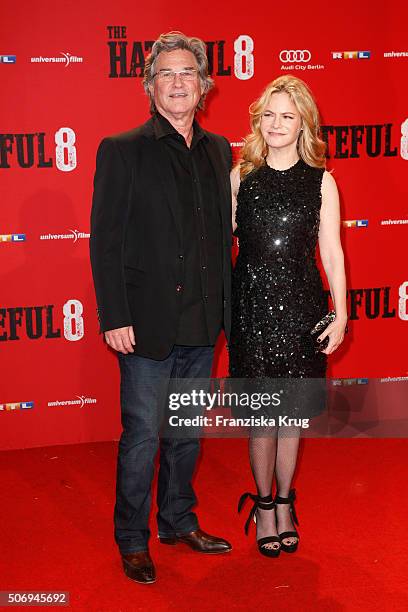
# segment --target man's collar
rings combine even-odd
[[[156,111],[152,118],[153,122],[154,131],[156,139],[160,139],[166,136],[173,134],[179,134],[179,133],[166,118]],[[193,124],[193,138],[195,142],[196,142],[203,137],[206,137],[206,134],[196,119],[194,119]]]

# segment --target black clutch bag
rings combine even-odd
[[[323,332],[328,326],[331,323],[335,320],[336,316],[335,311],[331,311],[326,315],[314,326],[310,332],[315,348],[316,352],[324,350],[328,346],[329,342],[329,337],[324,338],[321,342],[317,342],[317,339]]]

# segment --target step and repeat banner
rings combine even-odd
[[[282,74],[293,74],[305,80],[313,90],[321,111],[323,136],[327,143],[328,168],[333,170],[341,195],[343,240],[348,282],[349,335],[340,350],[330,358],[330,376],[349,384],[358,384],[372,376],[388,381],[408,378],[408,268],[407,264],[408,220],[408,49],[405,29],[408,15],[405,1],[390,2],[373,11],[368,3],[329,9],[321,0],[313,3],[313,11],[297,0],[286,7],[262,2],[252,6],[240,0],[230,4],[210,0],[198,7],[183,0],[176,3],[155,2],[152,6],[121,0],[113,4],[104,0],[79,3],[23,0],[15,5],[3,6],[0,22],[0,80],[1,84],[0,153],[1,216],[0,221],[0,448],[4,449],[117,438],[120,431],[119,406],[119,377],[117,360],[99,335],[89,258],[89,220],[96,149],[102,137],[136,127],[149,117],[149,107],[141,82],[146,55],[160,33],[176,29],[203,39],[207,45],[210,70],[216,85],[199,120],[205,128],[227,136],[236,157],[248,128],[248,107],[269,81]],[[218,342],[214,376],[225,376],[229,368],[224,338]]]

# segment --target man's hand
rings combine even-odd
[[[135,338],[134,330],[132,326],[128,326],[111,330],[104,332],[105,339],[107,344],[116,351],[126,354],[134,352]]]

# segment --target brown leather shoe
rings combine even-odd
[[[155,567],[148,551],[139,552],[123,555],[121,554],[124,571],[127,577],[139,583],[146,584],[154,583],[156,579]]]
[[[167,538],[160,538],[160,542],[164,544],[174,545],[178,542],[182,542],[186,544],[195,551],[210,554],[219,554],[229,552],[232,548],[231,544],[224,539],[213,536],[206,533],[200,529],[186,534],[176,534],[175,536]]]

